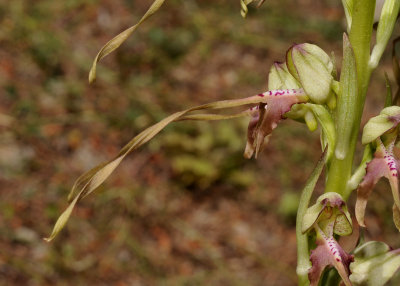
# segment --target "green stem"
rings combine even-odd
[[[302,228],[303,218],[306,212],[311,199],[312,194],[319,177],[323,169],[326,159],[327,151],[326,149],[312,173],[308,179],[302,192],[301,195],[297,213],[296,224],[297,253],[297,265],[298,285],[303,286],[309,285],[308,275],[308,271],[311,267],[311,263],[309,259],[309,255],[308,239],[307,234],[302,234]]]
[[[331,163],[327,177],[326,192],[336,192],[343,195],[345,201],[352,191],[348,188],[347,183],[351,176],[355,149],[360,127],[360,123],[371,73],[369,66],[371,39],[374,12],[375,8],[375,0],[359,0],[354,2],[352,22],[349,38],[353,49],[356,62],[357,78],[358,92],[356,102],[352,107],[352,111],[354,115],[353,120],[345,122],[345,124],[351,125],[351,135],[349,139],[349,149],[342,160],[334,156]],[[338,140],[340,140],[340,130],[343,130],[343,126],[336,126],[338,133]],[[343,114],[337,114],[337,118],[345,115]],[[341,120],[336,121],[341,123]]]

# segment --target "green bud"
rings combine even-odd
[[[307,126],[311,132],[315,131],[318,127],[318,123],[313,113],[314,112],[309,111],[305,113],[304,119],[305,121]]]
[[[286,57],[288,70],[295,79],[300,83],[308,97],[313,101],[320,104],[326,102],[329,96],[333,79],[332,73],[333,71],[333,64],[330,58],[322,49],[315,45],[306,43],[293,46],[288,50]]]
[[[337,193],[332,192],[328,192],[320,196],[317,201],[314,205],[308,208],[303,218],[302,229],[303,233],[307,232],[312,229],[315,224],[318,224],[321,229],[324,230],[324,227],[329,223],[334,222],[333,232],[341,236],[348,235],[352,233],[352,221],[346,205],[344,201],[341,196]]]
[[[327,100],[327,106],[332,110],[336,109],[337,103],[336,97],[334,92],[332,90]]]
[[[380,115],[374,117],[370,119],[364,127],[362,137],[362,144],[367,144],[375,140],[393,128],[397,126],[400,122],[400,106],[392,106],[385,108],[381,111]]]
[[[386,0],[384,3],[379,20],[376,37],[376,44],[373,49],[371,55],[369,64],[372,69],[376,68],[382,55],[391,36],[399,13],[400,7],[400,1],[396,0]]]

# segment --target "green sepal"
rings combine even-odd
[[[375,140],[391,129],[397,126],[399,122],[398,121],[400,117],[400,106],[391,106],[383,109],[379,115],[371,118],[364,127],[362,137],[362,144],[367,144]]]
[[[307,103],[302,104],[295,104],[289,112],[285,113],[285,117],[304,123],[306,123],[310,131],[314,131],[317,127],[317,122],[319,123],[322,129],[321,137],[322,139],[321,141],[322,149],[325,149],[328,145],[327,157],[327,161],[329,161],[333,154],[335,146],[336,136],[336,132],[334,122],[330,113],[327,108],[322,105]]]
[[[285,89],[289,89],[287,88],[294,89],[301,88],[301,86],[299,82],[290,74],[286,65],[286,63],[283,63],[275,62],[272,66],[269,73],[268,78],[268,90]]]
[[[302,44],[294,45],[287,51],[286,58],[286,62],[288,69],[291,74],[301,85],[309,97],[313,102],[322,104],[326,102],[330,93],[332,81],[333,81],[333,64],[328,54],[325,53],[322,49],[315,45],[304,43]]]
[[[308,103],[303,105],[311,110],[321,126],[322,130],[321,139],[322,137],[322,149],[328,148],[327,153],[327,162],[332,158],[333,152],[335,148],[336,136],[336,132],[334,122],[330,113],[324,106],[315,104],[310,104]]]
[[[343,199],[339,193],[329,192],[322,195],[318,198],[316,203],[312,206],[308,208],[303,218],[302,225],[302,233],[305,233],[313,229],[314,225],[318,224],[324,232],[324,227],[328,224],[334,222],[333,232],[339,235],[344,236],[348,235],[352,233],[352,221],[346,205]]]
[[[382,286],[386,284],[392,276],[396,273],[400,266],[400,249],[395,250],[391,250],[389,246],[382,242],[376,241],[370,241],[358,247],[354,252],[354,262],[349,265],[352,273],[350,277],[351,282],[355,285],[374,286]]]
[[[295,104],[297,105],[293,105],[292,109],[284,115],[285,118],[289,118],[302,123],[305,123],[311,132],[315,131],[318,127],[318,122],[314,114],[310,108],[304,104]]]

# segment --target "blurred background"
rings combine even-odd
[[[118,33],[137,22],[151,4],[152,0],[105,0],[33,1],[13,0],[0,3],[0,285],[296,285],[295,217],[300,191],[320,154],[319,132],[310,133],[302,124],[287,120],[280,125],[258,160],[244,160],[243,153],[246,139],[247,119],[208,123],[185,122],[173,124],[148,144],[127,158],[98,192],[80,202],[66,227],[52,243],[45,243],[42,238],[49,235],[57,218],[67,206],[66,197],[75,179],[98,163],[112,158],[135,134],[173,112],[211,101],[249,96],[266,90],[269,67],[275,61],[284,61],[285,53],[291,44],[305,42],[316,43],[329,53],[333,51],[340,67],[342,34],[345,29],[344,16],[339,0],[269,0],[258,10],[251,5],[247,20],[241,19],[239,0],[170,0],[124,44],[99,65],[97,82],[89,87],[87,77],[91,63],[101,46]],[[400,247],[399,235],[391,219],[392,197],[387,182],[381,181],[373,193],[367,209],[367,239],[384,240],[393,247]],[[383,106],[385,93],[383,70],[392,78],[390,55],[386,52],[381,66],[373,75],[364,120],[377,114]],[[354,245],[354,237],[341,242],[350,251]],[[319,184],[317,194],[322,192],[323,185]],[[398,25],[394,35],[400,35]]]

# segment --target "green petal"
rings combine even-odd
[[[296,89],[301,88],[300,84],[289,72],[285,63],[281,63],[275,62],[272,66],[269,73],[268,80],[268,90],[283,89]]]
[[[367,144],[375,140],[391,129],[397,126],[399,123],[398,121],[400,117],[400,106],[392,106],[385,108],[381,111],[380,115],[374,117],[370,119],[364,127],[362,137],[362,144]]]
[[[326,102],[329,96],[333,79],[332,73],[333,69],[333,64],[328,55],[321,49],[317,46],[305,43],[294,46],[288,50],[286,60],[287,58],[287,66],[289,71],[296,80],[301,84],[307,95],[312,101],[320,104]]]
[[[352,221],[349,213],[344,201],[340,195],[331,191],[320,196],[315,204],[307,209],[307,211],[303,218],[302,231],[304,233],[310,231],[313,227],[315,223],[320,223],[320,222],[324,225],[327,223],[323,221],[326,220],[323,212],[326,207],[332,207],[334,212],[329,220],[334,218],[334,223],[333,232],[341,236],[348,235],[352,233]]]

